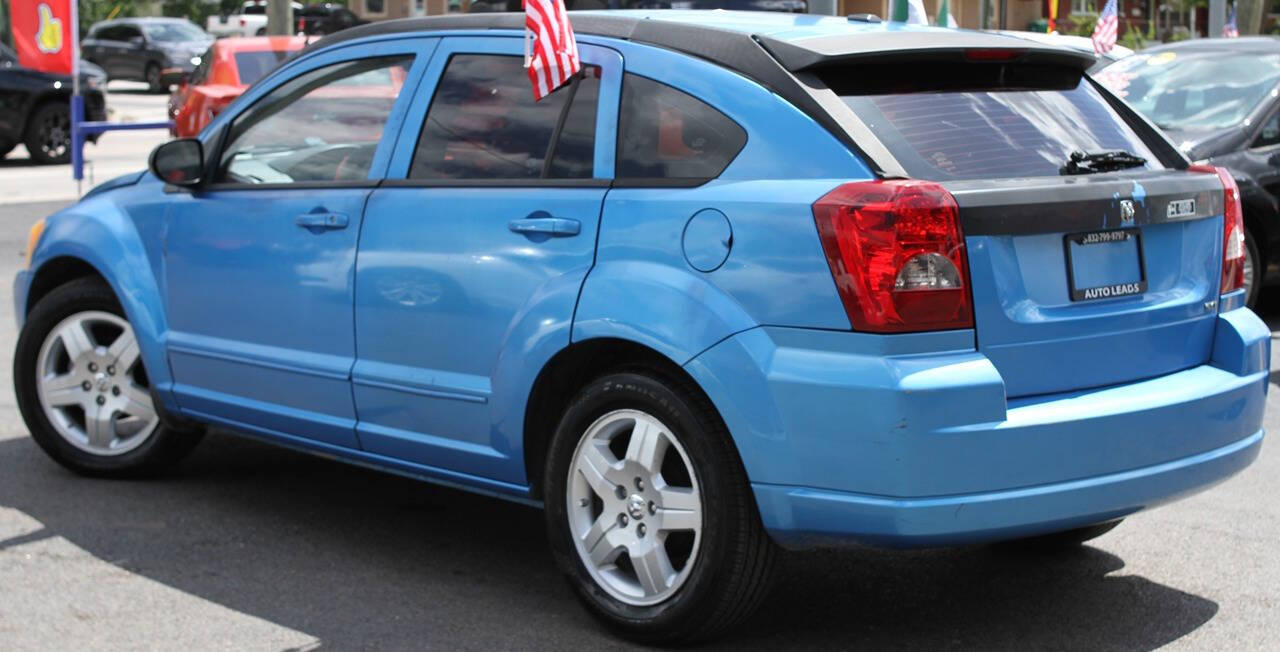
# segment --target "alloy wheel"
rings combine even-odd
[[[703,508],[696,475],[687,453],[671,429],[646,412],[628,409],[609,412],[598,419],[585,431],[572,458],[566,491],[567,509],[571,534],[580,559],[596,583],[614,598],[631,606],[649,606],[663,601],[675,594],[690,575],[698,554],[703,521]]]
[[[70,117],[67,112],[59,111],[49,111],[45,116],[40,125],[38,140],[38,146],[45,155],[51,160],[58,159],[66,155],[70,147]]]
[[[121,455],[139,447],[156,431],[160,421],[151,397],[136,338],[128,322],[114,314],[101,311],[88,311],[73,314],[58,323],[45,338],[36,360],[36,385],[41,408],[56,432],[73,446],[95,455],[110,456]]]

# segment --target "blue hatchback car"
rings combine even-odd
[[[86,475],[129,476],[155,472],[191,451],[203,426],[217,426],[331,457],[543,507],[556,560],[588,609],[623,635],[652,643],[707,638],[739,624],[764,597],[776,549],[826,545],[939,546],[1014,539],[1075,544],[1102,533],[1130,514],[1201,490],[1245,468],[1260,452],[1271,333],[1242,303],[1243,226],[1235,181],[1219,169],[1192,166],[1150,124],[1084,74],[1092,56],[993,34],[776,14],[665,11],[573,14],[584,68],[568,85],[535,103],[523,64],[522,15],[508,14],[391,21],[347,30],[316,43],[255,85],[194,139],[168,142],[152,154],[151,169],[108,182],[31,229],[29,264],[14,286],[21,331],[13,374],[21,410],[35,440],[59,462]]]

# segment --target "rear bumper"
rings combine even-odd
[[[1154,466],[1068,482],[1012,490],[920,499],[898,499],[808,488],[760,484],[752,485],[768,530],[786,547],[797,548],[852,542],[897,547],[917,547],[971,543],[1032,536],[1112,520],[1186,496],[1216,484],[1245,468],[1259,455],[1264,434],[1262,429],[1237,442],[1200,454]]]
[[[1039,534],[1114,519],[1191,493],[1224,479],[1248,465],[1260,450],[1270,354],[1270,331],[1251,311],[1241,309],[1219,314],[1210,363],[1157,378],[1091,390],[1007,400],[999,372],[973,347],[972,330],[888,338],[849,333],[763,328],[742,333],[705,352],[686,366],[717,406],[732,433],[754,489],[764,524],[775,540],[791,548],[841,541],[891,546],[950,545]]]

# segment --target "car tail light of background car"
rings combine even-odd
[[[825,254],[853,329],[874,332],[903,332],[968,328],[974,327],[964,242],[960,227],[958,206],[950,193],[938,183],[913,180],[875,180],[844,184],[827,194],[812,206]]]
[[[1241,201],[1238,186],[1231,174],[1226,168],[1206,165],[1193,165],[1188,168],[1189,171],[1217,174],[1224,187],[1224,237],[1222,271],[1220,293],[1225,294],[1244,287],[1245,240]]]

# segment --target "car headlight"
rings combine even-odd
[[[198,67],[202,61],[201,56],[194,56],[189,60],[192,66]]]

